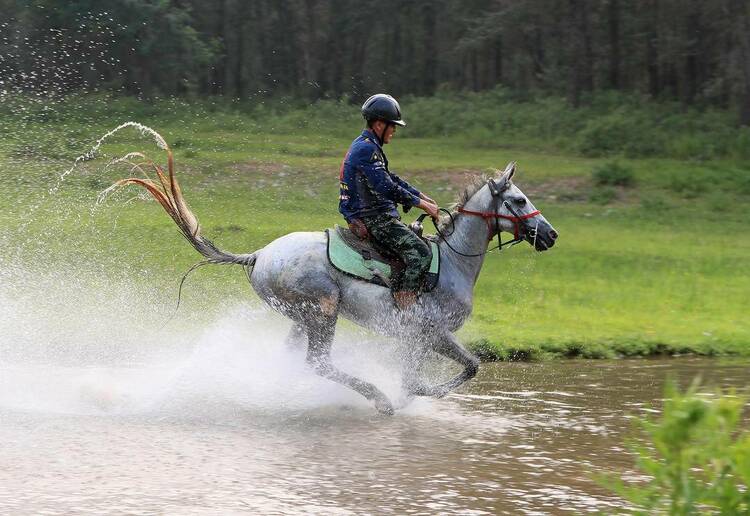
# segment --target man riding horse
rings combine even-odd
[[[360,110],[368,125],[351,145],[344,158],[340,172],[340,195],[339,210],[346,220],[351,230],[361,238],[369,238],[380,249],[403,260],[405,268],[393,276],[393,296],[398,307],[403,310],[415,303],[420,291],[423,279],[431,261],[431,251],[427,244],[401,221],[396,204],[401,204],[405,211],[415,206],[423,210],[436,220],[438,216],[438,207],[436,202],[390,171],[383,146],[391,142],[397,126],[405,126],[398,103],[391,95],[377,94],[367,99]]]
[[[409,345],[402,381],[405,403],[415,396],[442,397],[476,376],[480,361],[459,342],[454,334],[472,313],[474,287],[487,254],[490,241],[497,236],[499,249],[526,241],[538,251],[545,251],[554,245],[559,235],[513,181],[517,165],[512,161],[505,169],[467,185],[449,219],[451,231],[443,232],[431,244],[440,258],[437,273],[437,285],[420,297],[418,307],[402,312],[392,301],[391,293],[380,285],[350,275],[336,268],[329,256],[330,236],[339,230],[295,232],[280,237],[252,252],[236,254],[221,249],[201,234],[201,226],[187,205],[175,176],[173,155],[163,138],[154,131],[134,123],[126,123],[107,134],[130,126],[149,131],[167,154],[167,172],[140,153],[129,153],[118,161],[127,162],[134,157],[144,161],[129,164],[143,173],[142,167],[153,167],[159,180],[135,177],[120,180],[112,187],[133,184],[143,187],[161,204],[187,240],[206,259],[198,264],[242,264],[255,293],[271,307],[292,320],[289,341],[307,346],[307,361],[317,374],[351,388],[372,402],[379,412],[392,415],[395,405],[375,384],[347,373],[338,367],[331,354],[337,322],[340,317],[380,334],[401,339]],[[396,250],[403,256],[422,245],[399,221],[394,205],[418,206],[433,216],[437,214],[437,204],[389,172],[381,146],[392,139],[394,125],[403,124],[398,105],[391,97],[381,95],[369,99],[362,108],[369,126],[353,144],[342,168],[342,210],[349,221],[358,220],[372,232],[374,240],[381,242],[396,234]],[[462,371],[448,380],[433,384],[422,377],[420,369],[430,350],[462,366]],[[411,292],[413,297],[420,287],[415,270],[422,270],[421,254],[417,255],[419,268],[412,267],[402,280],[399,292]],[[515,237],[500,244],[500,236],[504,231]],[[503,322],[503,304],[499,303],[496,318]],[[401,293],[396,299],[410,296]]]

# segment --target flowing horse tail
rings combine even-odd
[[[209,240],[201,235],[201,227],[197,219],[188,207],[174,173],[174,163],[172,151],[166,146],[168,157],[168,175],[165,175],[162,168],[151,161],[144,163],[153,168],[158,178],[159,183],[149,178],[141,178],[133,177],[117,181],[111,188],[115,188],[131,184],[142,186],[159,202],[178,227],[184,237],[206,260],[196,265],[213,264],[237,264],[250,267],[254,265],[256,260],[256,253],[242,254],[234,254],[220,249]],[[133,166],[141,171],[141,163]],[[145,158],[141,153],[132,153],[137,156]]]

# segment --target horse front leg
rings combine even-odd
[[[415,336],[406,340],[411,343],[403,350],[401,367],[402,375],[401,383],[402,385],[402,391],[405,396],[403,403],[406,404],[415,396],[420,395],[427,388],[424,383],[421,377],[423,366],[427,358],[430,348],[419,341],[419,337]]]
[[[374,403],[376,409],[381,413],[391,415],[395,412],[392,404],[385,394],[372,384],[345,373],[334,366],[331,359],[331,351],[337,318],[335,314],[331,316],[320,315],[308,321],[305,325],[306,332],[308,336],[308,344],[307,361],[313,368],[318,375],[346,386],[354,390]]]
[[[284,342],[286,348],[291,351],[301,351],[307,343],[307,335],[304,326],[294,321]]]
[[[463,371],[455,377],[448,381],[432,387],[425,387],[422,392],[414,392],[418,395],[441,398],[475,376],[479,370],[480,361],[477,357],[463,347],[451,333],[445,333],[443,334],[438,334],[430,344],[432,350],[441,355],[449,358],[457,362],[464,367]]]

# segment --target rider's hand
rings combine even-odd
[[[422,199],[418,207],[430,215],[433,219],[437,220],[439,217],[438,205],[436,203],[432,202]]]

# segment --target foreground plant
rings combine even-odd
[[[674,382],[668,382],[665,391],[665,401],[661,416],[655,420],[645,418],[637,421],[646,438],[628,446],[636,456],[636,464],[638,471],[652,478],[648,485],[641,482],[624,482],[620,478],[606,477],[602,482],[634,505],[637,512],[680,515],[697,514],[750,514],[750,432],[740,427],[745,400],[731,391],[718,392],[713,396],[698,395],[699,382],[695,382],[682,394]]]

